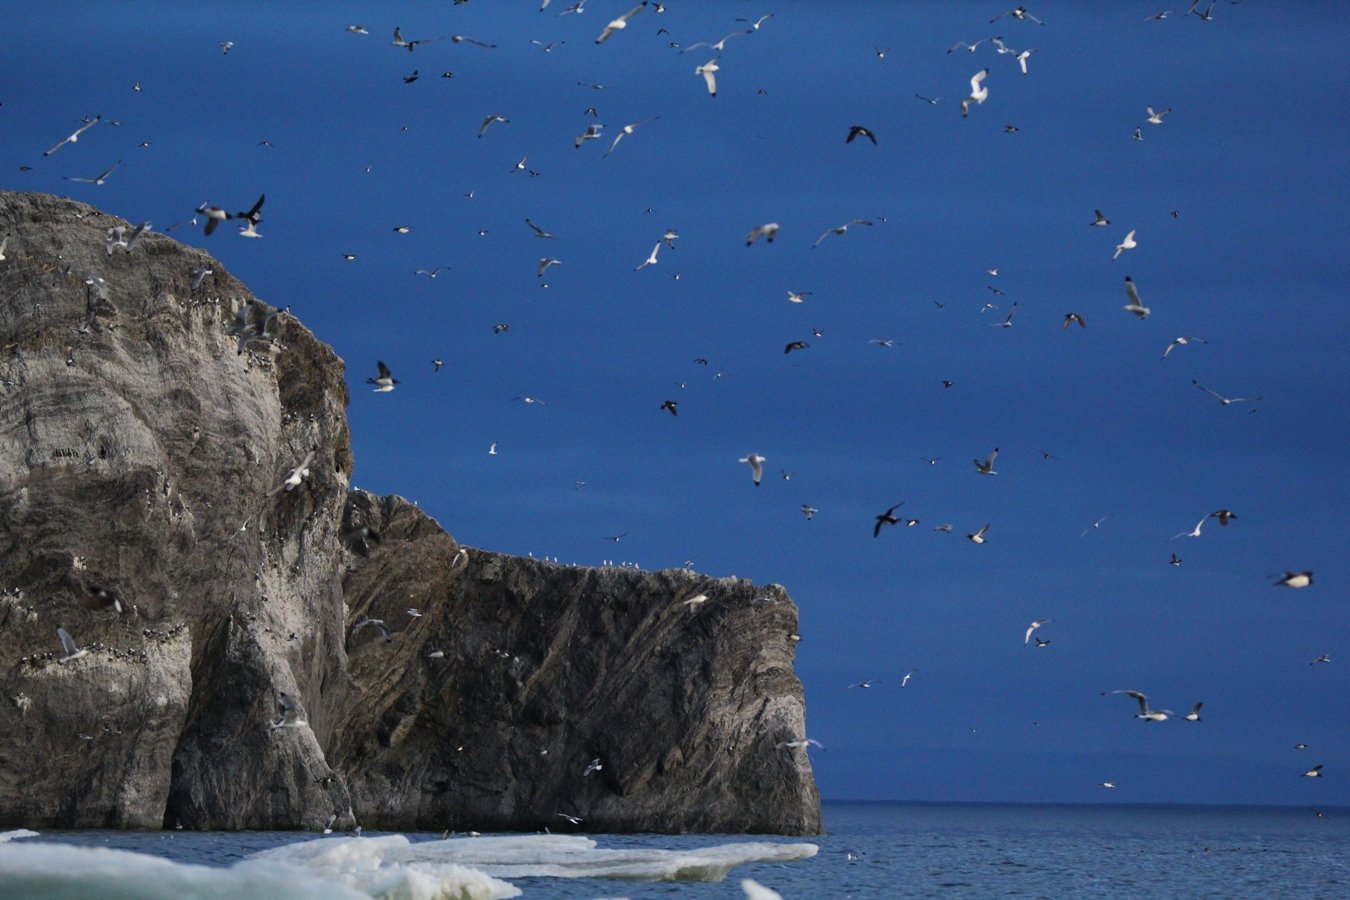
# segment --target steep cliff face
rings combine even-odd
[[[11,235],[0,274],[0,823],[49,827],[293,828],[357,822],[385,829],[557,829],[559,812],[583,817],[591,830],[816,832],[820,807],[806,756],[774,745],[805,733],[802,690],[792,670],[796,609],[782,588],[669,572],[566,567],[465,548],[409,503],[353,490],[342,361],[290,316],[257,301],[219,262],[154,232],[108,252],[108,228],[128,224],[87,206],[43,195],[0,193],[0,234]],[[63,663],[58,626],[89,652]],[[286,478],[307,459],[308,474],[286,491]],[[279,728],[282,693],[298,707]],[[375,625],[353,629],[366,617],[388,622],[388,638]]]

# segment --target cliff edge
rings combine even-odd
[[[563,566],[464,547],[411,503],[349,488],[352,465],[342,361],[289,314],[260,300],[205,253],[82,204],[46,195],[0,192],[0,235],[10,236],[0,261],[0,826],[279,829],[354,825],[394,830],[562,830],[575,815],[587,831],[818,833],[819,799],[805,752],[776,746],[805,734],[802,686],[792,671],[797,611],[784,589],[687,572]],[[59,642],[57,628],[68,632],[76,653]]]

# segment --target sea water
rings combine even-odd
[[[11,898],[290,898],[490,898],[516,896],[547,898],[743,898],[741,879],[749,878],[790,898],[993,897],[1350,897],[1350,809],[855,803],[826,803],[826,834],[805,839],[773,836],[645,835],[518,835],[451,838],[436,834],[319,836],[311,833],[49,832],[0,843],[0,900]]]

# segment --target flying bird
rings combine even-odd
[[[1018,309],[1018,304],[1015,302],[1010,309],[1006,317],[1002,322],[990,323],[985,324],[991,327],[995,327],[1008,328],[1012,327],[1012,320]]]
[[[1053,621],[1052,619],[1034,620],[1026,630],[1024,638],[1024,646],[1028,645],[1034,632],[1039,628]]]
[[[977,532],[967,535],[967,538],[974,543],[978,544],[982,544],[986,541],[984,537],[990,526],[987,522]]]
[[[1098,209],[1099,210],[1094,210],[1095,220],[1088,225],[1098,227],[1106,226],[1111,224],[1110,220],[1106,218],[1102,211]]]
[[[898,524],[899,520],[894,514],[895,510],[905,503],[901,501],[875,517],[876,521],[874,527],[874,538],[879,536],[879,533],[883,525],[893,525]]]
[[[101,114],[91,119],[86,119],[82,125],[71,134],[62,140],[57,144],[43,153],[44,157],[52,155],[68,143],[76,143],[81,135],[98,123],[101,119]]]
[[[995,447],[983,463],[977,459],[971,460],[977,469],[977,473],[983,475],[994,475],[998,474],[993,468],[994,462],[999,452],[999,448]]]
[[[757,239],[761,236],[765,237],[767,243],[772,243],[780,227],[778,223],[769,223],[762,225],[756,226],[746,235],[746,245],[749,246]]]
[[[1185,346],[1191,343],[1207,343],[1207,341],[1191,336],[1179,336],[1167,345],[1161,359],[1166,359],[1172,350],[1179,346]]]
[[[1220,509],[1210,514],[1207,518],[1218,518],[1221,527],[1226,527],[1229,521],[1236,518],[1236,514],[1230,510],[1226,509]]]
[[[1285,572],[1283,577],[1276,584],[1276,586],[1283,586],[1296,589],[1306,587],[1312,584],[1312,570],[1298,572]]]
[[[659,250],[662,245],[662,241],[658,240],[647,258],[635,268],[635,272],[650,265],[656,265]]]
[[[62,664],[84,656],[89,652],[87,648],[80,648],[75,644],[74,640],[71,636],[64,628],[58,627],[57,632],[64,654],[57,662]]]
[[[970,80],[972,93],[966,98],[962,100],[960,105],[963,118],[967,117],[972,102],[978,105],[983,103],[988,97],[988,89],[981,83],[986,79],[989,70],[985,68],[973,75]]]
[[[947,51],[948,55],[958,49],[965,49],[973,53],[975,50],[985,39],[981,39],[972,44],[963,41],[959,41],[950,47]]]
[[[1073,312],[1065,314],[1062,325],[1062,329],[1068,329],[1069,325],[1075,323],[1085,330],[1086,326],[1083,318],[1080,314]]]
[[[810,521],[818,510],[808,504],[801,504],[801,510],[806,520]]]
[[[1310,769],[1304,772],[1301,777],[1321,777],[1321,771],[1323,768],[1323,764],[1317,764]]]
[[[490,126],[496,123],[509,123],[509,119],[501,115],[493,114],[485,117],[477,134],[479,138],[483,137]]]
[[[615,138],[605,155],[606,157],[612,153],[622,138],[633,133],[638,127],[656,120],[661,117],[656,116],[623,126],[620,132]]]
[[[1147,122],[1150,124],[1159,125],[1163,124],[1162,117],[1173,110],[1168,108],[1155,112],[1151,106],[1146,107],[1148,115]]]
[[[1226,397],[1206,387],[1198,382],[1198,380],[1192,379],[1193,384],[1203,391],[1219,400],[1220,404],[1226,406],[1233,403],[1244,402],[1259,402],[1262,398],[1231,397]]]
[[[1190,712],[1182,718],[1187,721],[1197,722],[1201,721],[1200,711],[1203,705],[1203,702],[1198,702],[1193,707]]]
[[[712,97],[717,96],[717,89],[715,73],[721,69],[717,64],[719,57],[715,57],[695,69],[696,74],[703,75],[709,92]]]
[[[88,609],[101,610],[112,608],[119,613],[124,612],[126,608],[120,595],[112,589],[96,585],[89,585],[87,594],[81,601],[81,605]]]
[[[846,143],[851,143],[856,138],[860,136],[867,138],[875,145],[879,144],[873,132],[865,126],[857,125],[851,125],[846,138]]]
[[[561,260],[554,258],[542,258],[538,261],[537,270],[537,276],[541,278],[550,266],[562,264]]]
[[[277,721],[269,724],[272,730],[285,727],[300,727],[308,725],[296,700],[285,692],[278,692],[276,709],[279,717]]]
[[[115,170],[119,167],[122,161],[119,160],[97,175],[89,178],[81,177],[65,176],[64,180],[94,184],[95,185],[103,185],[111,174]]]
[[[784,353],[787,354],[795,350],[803,350],[809,348],[810,344],[804,341],[799,340],[790,342],[784,346]]]
[[[813,244],[813,249],[819,245],[827,237],[831,235],[844,235],[852,225],[865,225],[870,226],[874,224],[872,221],[863,219],[854,219],[844,224],[828,229],[822,233]]]
[[[351,633],[351,637],[355,637],[359,632],[368,627],[373,627],[377,629],[386,642],[392,640],[392,633],[383,620],[368,617],[364,617],[352,625]]]
[[[745,457],[739,458],[739,462],[746,463],[750,466],[754,485],[759,486],[761,482],[763,473],[763,463],[768,459],[756,453],[750,453]]]
[[[615,31],[626,28],[629,19],[644,9],[648,4],[647,0],[642,2],[617,18],[609,22],[595,41],[598,45],[607,40]]]
[[[278,489],[272,493],[290,492],[301,485],[303,481],[310,476],[310,467],[315,455],[315,450],[310,450],[298,465],[293,468]]]
[[[398,383],[397,379],[393,378],[386,364],[382,361],[377,361],[378,375],[377,377],[367,379],[368,384],[376,385],[374,392],[388,392],[393,391]]]
[[[1129,302],[1122,308],[1132,313],[1140,320],[1146,319],[1150,313],[1150,309],[1142,305],[1136,286],[1129,275],[1125,276],[1124,284]]]
[[[1164,721],[1175,714],[1169,710],[1153,710],[1149,708],[1147,697],[1143,693],[1132,690],[1115,690],[1102,693],[1102,697],[1113,694],[1125,694],[1137,700],[1141,711],[1134,716],[1147,721]]]
[[[999,19],[1010,15],[1019,20],[1024,21],[1028,20],[1044,26],[1044,22],[1028,12],[1026,6],[1019,6],[1009,11],[1000,14],[991,19],[990,24],[999,20]]]
[[[1123,251],[1133,249],[1137,247],[1137,243],[1135,239],[1136,230],[1132,229],[1128,233],[1122,242],[1116,246],[1113,260],[1117,258]]]

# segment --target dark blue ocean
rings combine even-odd
[[[749,878],[787,898],[858,897],[1247,897],[1350,898],[1350,809],[1145,806],[1068,806],[833,802],[825,805],[826,834],[809,838],[686,835],[487,836],[446,841],[438,834],[323,836],[303,833],[55,832],[0,843],[0,898],[240,897],[256,900],[272,897],[446,897],[633,898],[743,898],[742,879]],[[761,861],[775,849],[795,859]]]

